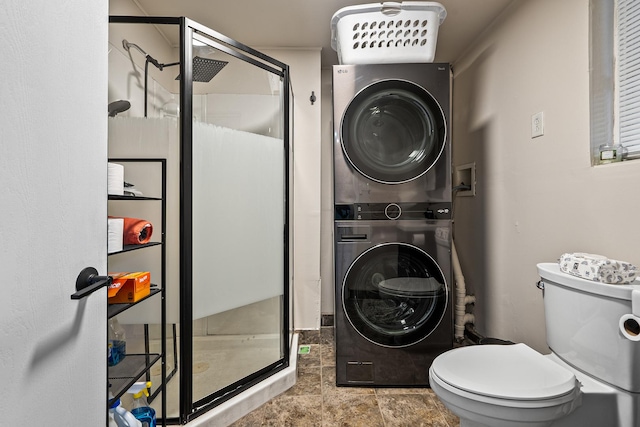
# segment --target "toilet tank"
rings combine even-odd
[[[640,332],[624,326],[624,319],[631,317],[625,326],[636,326],[640,320],[640,281],[638,285],[613,285],[586,280],[562,272],[557,263],[542,263],[537,265],[539,275],[544,286],[543,296],[547,342],[553,353],[569,364],[591,376],[630,392],[640,392]],[[637,300],[635,318],[632,311],[632,298]]]

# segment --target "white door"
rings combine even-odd
[[[107,34],[108,2],[100,0],[71,0],[63,2],[4,0],[0,4],[0,157],[0,343],[0,424],[8,426],[104,426],[106,421],[106,289],[102,290],[83,300],[71,300],[77,275],[84,267],[93,266],[102,274],[106,273]]]

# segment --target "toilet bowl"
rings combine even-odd
[[[434,360],[429,370],[430,385],[437,396],[452,412],[460,417],[461,427],[508,427],[525,426],[582,427],[586,426],[611,427],[640,427],[640,371],[637,367],[640,359],[640,335],[633,330],[627,330],[623,321],[630,318],[640,324],[640,282],[624,286],[599,283],[568,275],[560,271],[557,263],[537,264],[541,279],[537,286],[543,291],[547,343],[552,353],[544,356],[524,344],[504,345],[480,345],[457,348],[443,353]]]
[[[582,403],[582,394],[575,374],[523,344],[514,345],[490,345],[463,347],[446,352],[435,359],[429,371],[431,387],[442,402],[461,418],[461,426],[513,427],[518,426],[538,427],[549,426],[553,422],[573,412]]]

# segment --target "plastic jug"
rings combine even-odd
[[[130,412],[125,409],[121,404],[120,399],[119,399],[114,402],[109,411],[109,427],[115,426],[120,427],[142,427],[142,423]]]
[[[114,417],[114,412],[110,410],[109,413],[108,427],[118,427]]]
[[[113,366],[117,364],[122,360],[123,360],[126,354],[126,346],[125,331],[116,318],[114,317],[109,319],[108,328],[108,365]]]

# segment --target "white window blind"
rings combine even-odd
[[[627,148],[629,158],[640,155],[640,0],[618,0],[617,22],[618,38],[617,72],[618,82],[618,111],[619,143]]]

